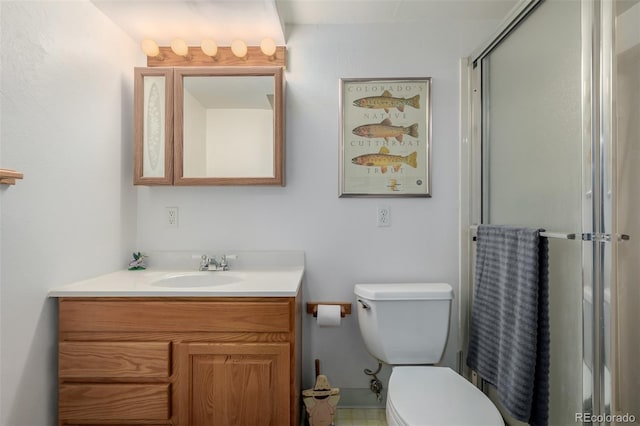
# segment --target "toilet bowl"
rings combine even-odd
[[[424,426],[428,425],[449,426],[484,426],[503,425],[504,423],[498,410],[481,391],[451,369],[446,367],[420,366],[407,366],[405,367],[394,367],[389,381],[386,408],[387,422],[389,426]]]
[[[453,291],[450,285],[441,283],[411,283],[407,284],[357,284],[354,289],[357,298],[359,327],[368,352],[379,360],[393,366],[388,386],[386,409],[388,426],[476,426],[493,426],[504,425],[501,415],[489,398],[464,378],[449,368],[432,366],[442,358],[448,335],[450,310]]]

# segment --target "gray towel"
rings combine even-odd
[[[548,254],[547,239],[539,237],[539,230],[491,225],[479,225],[477,232],[475,287],[475,297],[472,311],[467,364],[479,373],[481,377],[496,387],[500,401],[508,412],[515,418],[535,426],[548,424],[550,341],[548,301]]]

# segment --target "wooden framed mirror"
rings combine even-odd
[[[134,80],[134,185],[284,185],[284,67],[225,67],[160,67],[136,68]]]
[[[230,67],[204,68],[174,68],[173,78],[174,98],[174,185],[284,185],[284,76],[282,67]]]

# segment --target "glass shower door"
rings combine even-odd
[[[479,62],[482,69],[482,158],[482,223],[523,226],[545,229],[549,232],[581,235],[583,227],[583,214],[590,215],[585,206],[590,196],[589,180],[583,176],[583,121],[581,5],[576,1],[548,0],[542,3],[487,55]],[[576,413],[583,412],[584,400],[592,397],[583,393],[583,376],[591,361],[583,353],[583,332],[583,260],[589,261],[589,253],[583,253],[583,244],[578,236],[577,240],[549,238],[549,265],[551,345],[550,400],[549,425],[576,424]]]
[[[640,94],[640,0],[524,0],[491,43],[473,57],[470,134],[472,142],[467,155],[470,166],[462,175],[468,178],[469,208],[463,211],[462,222],[514,225],[542,228],[557,234],[576,234],[576,240],[549,238],[551,339],[550,424],[640,424],[640,369],[636,366],[640,355],[640,338],[637,331],[640,320],[640,221],[637,216],[640,206]],[[472,271],[473,256],[471,250],[462,253],[469,258]],[[508,424],[519,424],[508,418]],[[481,150],[474,142],[481,141]]]
[[[640,33],[640,1],[618,0],[612,4],[611,21],[613,28],[607,33],[616,43],[611,43],[612,59],[612,98],[609,104],[611,108],[612,126],[609,136],[615,154],[611,166],[609,186],[613,189],[611,223],[614,234],[611,247],[612,268],[606,271],[607,280],[604,287],[605,375],[611,374],[614,383],[609,393],[604,396],[604,403],[612,406],[610,414],[628,416],[617,423],[640,424],[640,369],[637,364],[640,359],[640,335],[637,330],[640,323],[640,222],[638,215],[640,208],[640,192],[638,188],[640,177]]]

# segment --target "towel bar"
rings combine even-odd
[[[574,233],[563,233],[549,232],[543,231],[539,233],[541,237],[561,239],[574,240],[576,239],[576,234]],[[473,225],[469,227],[473,233],[477,232],[477,225]],[[473,241],[476,241],[476,236],[474,235],[473,237]]]

